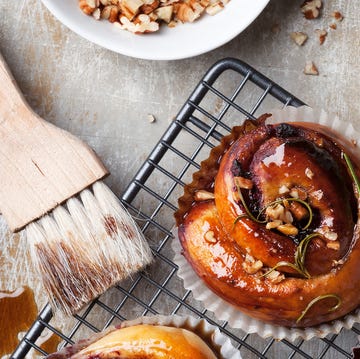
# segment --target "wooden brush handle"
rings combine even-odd
[[[42,119],[31,110],[19,90],[4,60],[0,53],[0,209],[12,231],[19,230],[34,220],[42,216],[60,204],[108,174],[108,172],[96,155],[87,145],[67,132],[58,128]]]

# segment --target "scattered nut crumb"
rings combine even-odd
[[[242,264],[243,269],[249,274],[254,274],[258,272],[263,266],[263,264],[261,260],[257,260],[249,254],[247,253],[244,261]]]
[[[343,16],[339,11],[335,11],[330,15],[338,21],[342,21],[343,20]]]
[[[284,194],[290,192],[289,188],[285,185],[282,185],[279,189],[279,194]]]
[[[315,76],[319,75],[318,69],[312,61],[307,61],[304,70],[304,74],[307,75],[315,75]]]
[[[330,28],[334,30],[338,29],[337,28],[337,24],[335,23],[333,23],[329,25]]]
[[[147,115],[148,121],[149,123],[153,123],[156,122],[156,119],[154,115],[150,114]]]
[[[321,200],[324,194],[322,190],[319,190],[311,192],[311,197],[312,195],[315,199],[320,200]]]
[[[304,190],[300,188],[294,188],[296,187],[292,188],[290,192],[290,196],[293,198],[298,198],[302,200],[306,200],[307,198],[307,192]]]
[[[266,275],[266,279],[268,279],[271,283],[276,284],[278,284],[279,283],[285,279],[285,275],[276,270],[273,270]]]
[[[303,13],[305,18],[310,20],[313,19],[318,18],[320,14],[320,10],[322,6],[322,1],[320,0],[307,0],[302,4],[301,9],[302,13]]]
[[[216,239],[213,231],[207,231],[204,236],[205,240],[209,243],[213,244],[217,243],[217,239]]]
[[[314,176],[314,174],[311,169],[307,167],[305,170],[305,175],[310,179],[312,179]]]
[[[271,230],[269,229],[274,229],[281,225],[282,223],[282,221],[280,220],[273,220],[275,221],[268,222],[266,225],[266,229]]]
[[[340,248],[340,242],[338,241],[333,241],[331,242],[327,242],[327,248],[335,250],[339,250]]]
[[[205,190],[199,190],[195,192],[194,197],[195,201],[200,201],[211,200],[215,198],[214,194]]]
[[[318,36],[319,38],[319,42],[321,46],[324,42],[327,35],[328,34],[326,30],[318,29],[316,29],[315,32]]]
[[[290,35],[291,39],[299,46],[301,46],[305,43],[308,38],[307,34],[306,34],[302,32],[292,32]]]
[[[285,209],[285,207],[279,203],[277,203],[277,204],[273,206],[267,207],[265,211],[265,215],[266,217],[269,222],[279,220],[283,222],[284,223],[291,223],[293,222],[293,218],[291,212]]]
[[[329,240],[332,241],[336,241],[338,237],[338,234],[335,232],[330,231],[326,231],[324,234],[324,237]]]
[[[298,229],[293,225],[289,223],[287,223],[282,225],[281,225],[277,227],[277,230],[286,235],[291,236],[296,236],[298,233]]]

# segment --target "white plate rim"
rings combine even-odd
[[[191,24],[180,24],[172,29],[162,26],[159,32],[153,34],[135,35],[120,29],[105,21],[98,22],[89,16],[84,15],[78,7],[78,0],[42,0],[43,3],[58,20],[71,30],[89,41],[114,52],[135,58],[150,60],[176,60],[194,57],[210,51],[223,45],[233,39],[249,26],[264,9],[270,0],[231,0],[220,13],[213,16],[205,14],[198,20]],[[75,13],[70,11],[74,6],[78,9]],[[206,34],[208,30],[215,30],[212,34]],[[164,50],[164,46],[169,46],[169,51]],[[222,30],[221,25],[226,25]]]

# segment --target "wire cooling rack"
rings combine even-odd
[[[59,329],[52,324],[53,316],[50,306],[46,305],[13,354],[14,359],[26,358],[31,351],[44,355],[48,354],[35,342],[45,332],[49,332],[61,339],[62,347],[101,330],[111,324],[143,315],[164,314],[168,315],[177,314],[206,318],[211,324],[218,326],[241,352],[243,358],[352,358],[352,347],[357,346],[360,333],[360,326],[356,325],[350,330],[343,330],[337,335],[330,335],[325,338],[307,341],[299,340],[293,343],[286,340],[276,342],[273,338],[263,339],[255,334],[250,335],[239,330],[235,330],[228,326],[226,322],[220,322],[208,311],[192,298],[191,292],[184,289],[181,281],[176,277],[177,266],[173,263],[170,245],[172,238],[171,230],[174,224],[173,215],[177,208],[177,199],[182,193],[183,184],[191,180],[192,173],[200,168],[200,161],[207,157],[211,148],[217,145],[222,136],[228,133],[233,125],[239,124],[246,118],[254,118],[270,109],[287,105],[300,106],[304,103],[246,64],[238,60],[229,58],[220,61],[210,68],[193,92],[123,194],[122,201],[138,222],[149,241],[155,256],[155,262],[148,270],[113,288],[90,304],[85,310],[71,319],[71,325],[66,329]]]

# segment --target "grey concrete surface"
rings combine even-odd
[[[257,69],[311,106],[323,108],[360,126],[360,103],[358,96],[360,81],[360,28],[359,24],[360,6],[358,1],[325,0],[321,18],[311,21],[305,20],[300,11],[301,0],[271,0],[264,12],[242,33],[227,44],[211,52],[189,59],[173,61],[149,61],[136,59],[117,54],[93,44],[73,33],[52,16],[39,0],[0,1],[0,50],[12,71],[16,80],[29,103],[40,116],[84,139],[95,149],[113,174],[107,182],[116,194],[121,193],[176,114],[204,73],[215,61],[228,56],[241,59]],[[12,290],[21,285],[30,285],[35,291],[39,309],[45,302],[40,286],[29,264],[23,240],[13,237],[3,228],[0,234],[0,290]],[[300,48],[288,36],[293,31],[305,31],[309,36],[308,41]],[[311,59],[319,69],[319,76],[308,76],[303,73],[305,63]],[[319,45],[316,29],[328,29],[328,35],[323,45]],[[339,10],[344,16],[343,22],[336,22],[331,15],[334,10]],[[268,354],[272,357],[284,357],[279,346]],[[66,327],[66,321],[60,317],[57,323],[58,328]],[[150,113],[157,119],[152,124],[147,120]],[[318,347],[321,352],[321,342],[306,343]],[[331,23],[337,23],[337,30],[328,28]],[[337,357],[335,352],[328,357]]]

